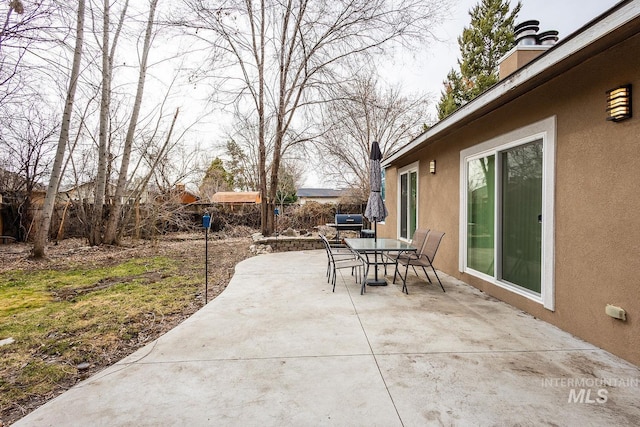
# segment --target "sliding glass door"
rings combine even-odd
[[[460,260],[459,265],[461,271],[544,305],[549,310],[555,309],[554,236],[555,219],[554,215],[556,124],[555,115],[474,145],[460,152]]]
[[[541,292],[542,214],[542,140],[534,142],[507,150],[501,153],[502,165],[502,207],[501,212],[502,228],[501,232],[502,248],[502,279],[509,282],[539,294]]]
[[[478,157],[468,159],[466,163],[467,208],[466,219],[467,226],[466,237],[466,267],[475,271],[528,290],[537,294],[541,294],[542,207],[543,141],[537,140],[528,143],[502,150],[496,150]]]
[[[399,215],[399,227],[398,234],[400,238],[410,240],[417,226],[418,181],[418,177],[417,164],[415,164],[400,170],[399,191],[400,196],[398,209]]]

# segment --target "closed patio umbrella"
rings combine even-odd
[[[382,158],[382,154],[378,142],[374,141],[371,146],[370,161],[370,193],[365,211],[365,217],[374,223],[374,237],[377,241],[377,222],[382,221],[387,217],[388,212],[381,195],[382,183],[382,174],[380,162]]]
[[[377,244],[377,222],[385,219],[388,214],[387,210],[381,195],[382,183],[382,174],[380,162],[382,158],[382,154],[378,142],[374,141],[371,146],[370,161],[370,193],[365,211],[365,217],[374,223],[374,240]],[[378,254],[374,252],[375,274],[375,279],[366,283],[370,285],[387,285],[386,280],[378,280],[378,267],[377,258]]]

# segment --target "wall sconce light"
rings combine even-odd
[[[433,161],[430,161],[429,169],[431,174],[435,174],[436,172],[436,160],[431,160]]]
[[[607,96],[607,120],[617,122],[627,119],[632,117],[631,94],[631,84],[627,85],[624,85],[606,92]]]

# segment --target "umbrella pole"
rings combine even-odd
[[[379,280],[378,275],[378,264],[377,259],[378,253],[376,250],[374,253],[374,268],[375,270],[374,275],[374,279],[373,281],[369,281],[367,284],[371,286],[386,286],[387,284],[386,280],[384,278]],[[377,220],[374,220],[374,242],[378,243],[377,242]]]
[[[377,242],[377,220],[374,220],[374,242]]]
[[[375,267],[374,265],[375,271],[375,281],[378,282],[378,269],[377,256],[377,252],[375,252],[374,255],[375,259],[374,260]],[[374,219],[374,242],[378,243],[377,242],[377,220]]]

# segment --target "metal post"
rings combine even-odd
[[[205,211],[202,220],[203,227],[205,228],[205,305],[208,301],[208,233],[210,226],[210,217],[209,213]]]
[[[205,228],[205,304],[207,304],[208,300],[208,232],[209,228]]]
[[[378,269],[377,256],[377,252],[375,252],[374,254],[375,260],[374,258],[375,264],[375,273],[374,271],[375,277],[375,282],[379,282],[378,277]],[[377,244],[377,219],[374,219],[374,245]]]
[[[279,209],[277,208],[274,209],[275,223],[275,237],[276,235],[275,244],[276,250],[277,252],[278,232],[278,223]]]

